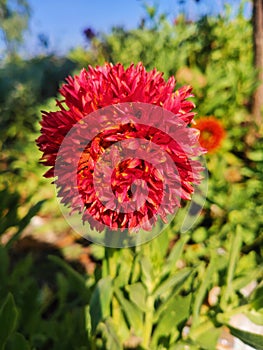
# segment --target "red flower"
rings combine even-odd
[[[210,116],[212,117],[203,117],[197,120],[195,125],[193,126],[200,131],[200,135],[199,140],[201,146],[203,147],[210,153],[214,152],[215,150],[219,148],[225,136],[225,131],[220,121],[215,118],[216,117]]]
[[[121,64],[106,64],[102,67],[83,69],[79,76],[69,77],[66,84],[61,87],[60,92],[64,99],[56,103],[61,110],[54,112],[43,112],[41,135],[36,141],[43,154],[42,163],[52,168],[44,175],[48,177],[57,177],[56,183],[63,203],[70,205],[73,210],[82,212],[83,221],[87,221],[100,232],[106,226],[114,230],[137,230],[141,228],[150,230],[159,215],[164,220],[179,207],[181,199],[190,199],[194,189],[194,185],[200,182],[202,166],[195,158],[204,152],[197,143],[198,135],[195,129],[187,127],[195,114],[191,111],[195,104],[186,99],[191,96],[191,87],[185,86],[174,92],[175,82],[173,77],[166,82],[160,73],[155,70],[147,72],[140,62],[137,66],[131,65],[126,71]]]

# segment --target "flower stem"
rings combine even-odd
[[[242,230],[240,225],[238,225],[236,229],[236,232],[232,234],[232,240],[230,246],[228,268],[227,273],[226,284],[226,288],[222,297],[220,305],[224,312],[228,311],[231,307],[230,299],[233,292],[232,282],[233,282],[236,266],[236,265],[238,261],[241,248],[242,244]]]
[[[153,322],[154,310],[154,297],[150,295],[149,295],[146,302],[147,310],[145,317],[145,326],[143,336],[143,340],[142,345],[145,349],[149,349],[150,342],[152,333]]]

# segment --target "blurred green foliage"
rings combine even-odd
[[[51,255],[49,260],[44,256],[36,261],[36,254],[22,257],[18,255],[13,256],[14,252],[9,255],[5,248],[0,247],[0,281],[1,285],[0,292],[1,307],[0,316],[1,327],[0,332],[0,348],[16,350],[21,349],[90,349],[89,332],[86,323],[86,305],[89,299],[89,290],[88,281],[84,277],[67,265],[61,257]],[[52,272],[48,279],[47,268]],[[51,250],[51,254],[56,253]],[[37,263],[37,267],[33,265]]]
[[[15,195],[19,197],[18,207],[26,203],[38,191],[45,182],[41,177],[41,169],[38,165],[40,154],[35,145],[35,140],[39,131],[40,111],[49,105],[49,98],[56,96],[60,82],[74,69],[75,64],[67,58],[60,58],[52,56],[38,57],[26,61],[19,58],[8,59],[0,68],[0,167],[1,177],[0,190],[7,191],[8,187],[11,196]],[[2,193],[5,199],[2,203],[6,203],[6,196]],[[32,199],[34,205],[37,200]]]
[[[27,142],[30,135],[38,130],[39,114],[37,107],[44,103],[47,99],[56,95],[59,87],[59,83],[73,70],[75,66],[73,62],[66,58],[58,58],[53,55],[48,57],[38,57],[25,61],[19,58],[9,61],[0,68],[0,108],[1,118],[0,122],[1,138],[1,148],[7,148],[11,145],[19,141],[23,142]]]
[[[0,0],[0,37],[5,45],[5,52],[8,57],[16,56],[16,51],[19,45],[23,41],[23,37],[24,31],[28,28],[30,13],[30,8],[29,4],[27,0]]]
[[[263,273],[262,255],[263,229],[263,130],[256,129],[250,111],[251,98],[256,85],[256,73],[253,66],[252,29],[250,21],[243,17],[242,10],[233,18],[230,12],[218,17],[205,17],[197,22],[191,22],[180,16],[172,24],[163,16],[158,17],[153,8],[147,8],[146,21],[137,29],[128,31],[122,28],[113,28],[110,34],[100,34],[92,38],[88,50],[77,48],[71,51],[67,58],[42,57],[26,60],[17,57],[6,61],[0,68],[0,160],[1,172],[0,239],[5,236],[0,247],[0,325],[0,349],[32,349],[117,349],[145,349],[158,350],[201,349],[214,350],[223,328],[227,326],[234,335],[257,349],[262,349],[262,338],[229,325],[232,316],[244,313],[254,324],[263,325],[262,277]],[[155,67],[167,77],[175,75],[179,85],[193,84],[198,116],[213,115],[221,120],[226,130],[226,138],[218,151],[206,157],[209,179],[207,199],[196,226],[184,234],[179,234],[181,222],[188,208],[182,208],[170,227],[151,242],[139,247],[119,250],[90,245],[91,257],[97,262],[94,274],[90,275],[66,263],[60,251],[51,247],[24,256],[17,253],[17,241],[44,203],[38,200],[48,198],[51,185],[41,177],[43,171],[37,163],[40,155],[33,142],[39,131],[40,109],[55,109],[54,101],[59,84],[68,74],[88,65],[102,64],[106,61],[121,62],[126,66],[141,61],[149,69]],[[45,213],[54,216],[49,227],[56,219],[51,202],[45,208]],[[255,290],[249,294],[243,290],[253,282]]]
[[[252,94],[256,86],[256,74],[253,63],[252,24],[243,16],[242,6],[237,16],[233,20],[230,9],[224,16],[214,17],[204,17],[196,22],[189,21],[182,15],[175,19],[174,23],[170,23],[164,16],[150,18],[143,28],[127,31],[120,27],[113,28],[112,33],[92,39],[92,48],[88,53],[78,48],[70,53],[70,57],[82,66],[89,64],[101,64],[105,61],[115,63],[120,62],[128,67],[131,62],[137,63],[141,60],[147,69],[156,68],[164,73],[165,78],[175,74],[179,85],[188,84],[193,86],[196,97],[197,110],[200,115],[208,115],[212,114],[223,119],[227,127],[240,124],[247,114]]]

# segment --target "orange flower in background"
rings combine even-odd
[[[202,147],[206,149],[208,153],[211,153],[220,147],[223,139],[224,139],[225,135],[225,131],[222,124],[219,120],[212,116],[210,117],[203,117],[196,121],[194,128],[198,129],[200,132],[199,142]]]

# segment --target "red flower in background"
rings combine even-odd
[[[56,103],[61,110],[54,112],[43,112],[41,135],[37,140],[38,148],[43,152],[42,163],[52,168],[44,175],[53,178],[57,159],[61,160],[62,169],[59,173],[56,183],[59,189],[58,194],[62,198],[62,202],[83,213],[82,218],[98,230],[103,230],[105,225],[114,230],[121,229],[136,230],[141,227],[150,230],[158,215],[165,221],[167,216],[180,206],[180,199],[190,199],[195,185],[200,182],[201,164],[191,160],[204,152],[198,145],[198,137],[196,129],[186,127],[192,120],[194,115],[192,111],[194,104],[186,99],[192,96],[190,86],[185,86],[175,91],[175,80],[172,76],[166,83],[161,74],[154,69],[147,73],[141,62],[136,66],[132,65],[125,70],[121,64],[106,64],[101,67],[83,69],[78,77],[67,77],[67,83],[62,85],[60,92],[64,99]],[[106,161],[114,167],[113,172],[104,167],[100,172],[102,186],[109,183],[115,198],[106,190],[99,194],[103,197],[103,201],[99,198],[94,186],[95,168],[101,156],[117,142],[129,141],[133,138],[145,140],[168,154],[177,170],[176,175],[162,153],[155,149],[151,152],[145,153],[148,159],[142,159],[143,155],[139,152],[140,145],[129,144],[125,159],[117,164],[110,160]],[[85,133],[79,132],[78,139],[70,139],[68,143],[64,141],[73,127],[78,124],[85,127],[87,131],[96,128],[96,118],[91,119],[95,111],[104,111],[104,107],[110,106],[120,104],[120,114],[117,107],[111,113],[116,116],[116,124],[99,131],[90,141],[87,135],[86,147],[81,149],[80,145],[85,145]],[[124,211],[119,208],[130,201],[140,201],[146,192],[145,183],[148,187],[148,196],[142,205],[135,206],[133,211]],[[149,115],[142,108],[135,106],[139,103],[163,107]],[[143,123],[127,122],[127,113],[136,115],[141,113]],[[165,169],[166,174],[153,166],[154,159],[159,159]],[[145,182],[140,188],[132,185],[139,179]],[[164,175],[168,178],[169,189],[162,184]],[[170,111],[168,118],[166,113],[160,114],[160,109]],[[76,195],[76,187],[81,199],[81,204]],[[59,152],[63,141],[66,146]],[[139,157],[133,157],[137,149]],[[76,157],[76,169],[72,166]],[[166,206],[160,204],[165,200]],[[175,139],[170,135],[177,135]]]
[[[222,124],[219,120],[212,116],[209,117],[203,117],[197,120],[194,126],[194,128],[198,129],[200,131],[200,135],[199,140],[201,146],[205,148],[210,154],[220,147],[223,139],[224,139],[225,135],[225,131]]]

